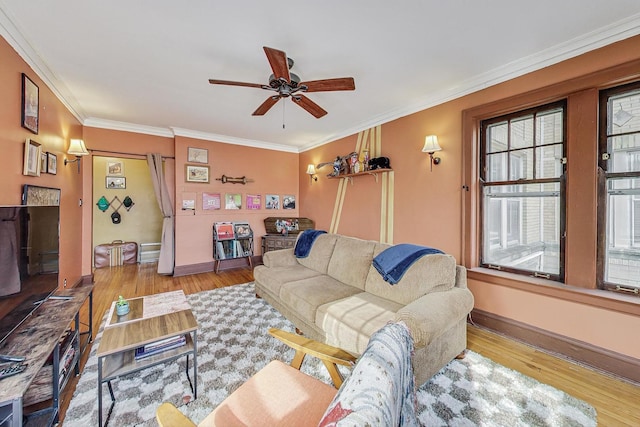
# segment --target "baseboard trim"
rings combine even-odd
[[[193,264],[181,266],[176,266],[174,269],[173,276],[176,277],[209,272],[214,272],[214,262],[205,262],[203,263]]]
[[[471,312],[473,323],[553,354],[604,372],[635,384],[640,384],[640,360],[581,341],[538,328],[518,321],[480,310],[475,309]]]

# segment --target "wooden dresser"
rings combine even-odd
[[[275,217],[270,217],[264,219],[265,229],[267,234],[262,236],[262,254],[270,251],[290,248],[294,247],[299,233],[305,230],[314,228],[314,222],[307,218]]]
[[[262,252],[263,254],[269,251],[284,249],[289,248],[293,248],[295,244],[297,238],[297,234],[282,235],[280,234],[268,234],[262,236]]]

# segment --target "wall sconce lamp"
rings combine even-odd
[[[316,172],[315,168],[313,164],[309,164],[306,172],[310,177],[311,183],[318,180],[318,177],[316,176]]]
[[[64,163],[65,167],[69,163],[77,162],[78,173],[80,173],[80,163],[82,156],[88,155],[89,153],[87,149],[83,140],[79,139],[71,139],[69,147],[67,154],[76,156],[75,160],[70,160],[65,158]]]
[[[437,135],[429,135],[425,137],[425,143],[423,149],[422,147],[422,152],[428,153],[430,157],[430,170],[432,170],[434,164],[438,165],[441,160],[439,157],[434,157],[433,154],[438,151],[442,150],[438,143]]]

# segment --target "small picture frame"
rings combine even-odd
[[[185,178],[186,182],[203,183],[210,183],[209,172],[209,166],[185,165]]]
[[[266,209],[280,209],[280,197],[279,195],[267,194],[265,197],[265,203]]]
[[[246,208],[250,210],[257,210],[261,209],[261,196],[259,195],[247,194],[246,197]]]
[[[221,209],[221,197],[220,193],[208,193],[204,192],[202,195],[203,200],[202,205],[204,210],[216,210]]]
[[[39,122],[39,88],[26,74],[22,73],[22,101],[21,122],[22,126],[35,134],[38,134]]]
[[[106,175],[109,176],[124,176],[124,165],[123,161],[107,161],[106,166]]]
[[[226,194],[225,195],[225,209],[241,209],[242,207],[242,195],[238,193],[228,193]]]
[[[23,175],[30,176],[40,176],[42,164],[42,148],[40,144],[28,138],[25,143],[24,161],[23,168]]]
[[[109,189],[126,189],[126,178],[124,177],[106,177],[106,188]]]
[[[186,199],[182,201],[182,210],[194,210],[196,209],[195,204],[195,200],[191,199]]]
[[[48,156],[46,152],[41,152],[41,173],[45,173],[47,172]]]
[[[188,153],[187,160],[188,162],[197,163],[208,164],[208,150],[206,149],[192,147],[188,147]]]
[[[283,204],[283,209],[295,209],[296,207],[296,200],[295,195],[284,195],[283,197],[283,201],[282,206]]]
[[[47,167],[46,172],[50,174],[57,174],[57,155],[53,153],[49,152],[47,152]]]

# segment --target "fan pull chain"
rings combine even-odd
[[[286,102],[282,102],[283,108],[283,119],[282,119],[283,121],[282,128],[285,129],[285,108]]]

